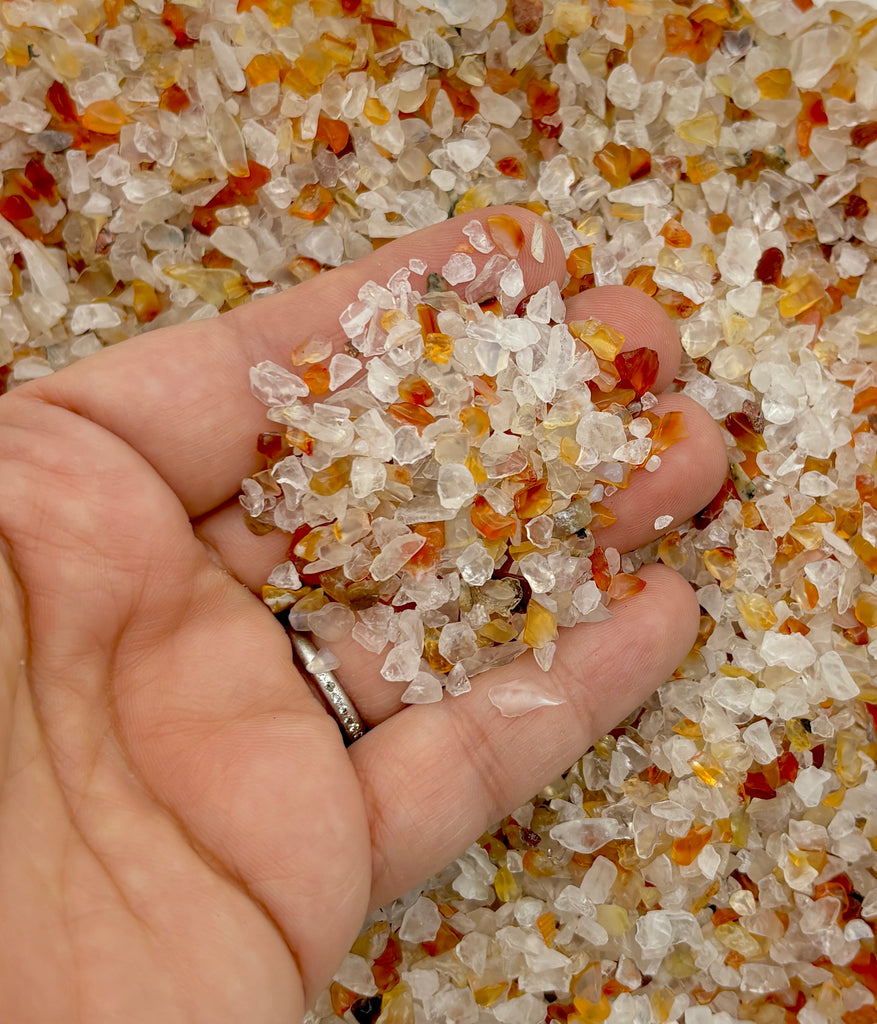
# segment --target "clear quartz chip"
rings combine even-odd
[[[509,682],[492,686],[488,691],[488,699],[503,717],[512,718],[520,717],[540,708],[562,705],[566,702],[541,685],[525,680],[514,680]]]
[[[270,361],[264,361],[250,369],[250,385],[255,397],[267,405],[279,405],[292,402],[309,394],[309,389],[301,378],[277,364]]]

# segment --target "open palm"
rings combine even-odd
[[[140,337],[0,399],[0,739],[0,987],[9,1021],[119,1021],[292,1023],[328,981],[370,907],[405,891],[458,854],[488,826],[562,771],[669,674],[686,653],[697,626],[697,603],[685,581],[660,565],[646,569],[647,588],[616,607],[613,618],[574,629],[559,642],[551,683],[567,702],[517,719],[501,718],[477,678],[471,693],[433,705],[400,707],[401,684],[386,683],[362,649],[340,650],[342,682],[373,729],[350,748],[293,667],[286,634],[252,592],[286,552],[288,537],[249,534],[235,499],[241,479],[256,468],[253,439],[264,426],[264,411],[248,392],[247,367],[265,358],[286,362],[290,348],[314,332],[341,336],[337,317],[367,279],[381,282],[416,254],[438,271],[458,243],[462,217],[385,246],[371,257],[219,318]],[[722,438],[705,412],[677,395],[663,395],[658,410],[683,409],[690,436],[668,451],[658,474],[635,474],[631,488],[615,495],[618,519],[601,541],[626,550],[653,539],[655,517],[669,512],[678,523],[704,504],[719,485],[725,468]],[[656,304],[629,289],[607,287],[571,299],[571,317],[595,316],[624,330],[630,347],[650,345],[662,361],[657,389],[671,382],[680,357],[675,331]],[[528,291],[563,276],[563,252],[547,228],[545,263],[522,259]],[[494,673],[493,679],[539,671],[528,658]],[[529,234],[536,218],[513,210]]]

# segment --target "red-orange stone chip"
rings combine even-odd
[[[488,540],[493,541],[512,538],[516,532],[518,523],[515,518],[506,516],[494,510],[486,498],[481,495],[475,495],[470,513],[470,518],[476,530]]]
[[[639,397],[652,388],[657,378],[659,366],[657,354],[654,350],[646,347],[641,347],[636,349],[620,352],[614,360],[614,364],[620,375],[620,383],[629,383]]]
[[[877,139],[877,121],[870,121],[853,127],[850,134],[850,139],[853,146],[860,148],[865,148]]]
[[[329,118],[321,114],[318,118],[318,124],[316,132],[316,140],[324,141],[335,154],[342,153],[349,141],[349,126],[343,121]]]
[[[99,100],[87,106],[83,112],[81,120],[82,126],[90,131],[106,135],[117,135],[123,126],[130,120],[114,100]]]
[[[602,548],[597,546],[591,556],[591,566],[593,579],[597,586],[602,591],[608,591],[612,580],[605,554]]]
[[[324,395],[329,390],[330,376],[328,369],[321,363],[317,363],[310,366],[302,374],[302,379],[308,387],[311,394],[316,397]]]
[[[671,411],[662,416],[657,428],[653,432],[652,454],[657,454],[665,450],[678,441],[689,437],[683,413],[676,411]]]
[[[501,214],[487,217],[487,230],[494,243],[509,257],[516,257],[524,245],[525,239],[523,230],[519,222],[508,215]]]
[[[533,34],[540,27],[543,15],[543,0],[511,0],[511,9],[512,17],[515,27],[523,34]]]
[[[432,405],[434,401],[434,393],[428,382],[424,378],[414,375],[410,375],[399,382],[398,389],[400,397],[404,402],[423,407]]]
[[[507,156],[496,161],[497,170],[504,176],[517,179],[524,179],[526,176],[526,171],[523,164],[520,159],[514,156]]]
[[[44,199],[51,205],[55,205],[59,200],[60,196],[56,184],[56,179],[45,167],[42,161],[42,157],[34,157],[27,161],[24,171],[24,180],[22,184],[30,190],[34,199]]]
[[[671,846],[671,859],[681,866],[687,866],[691,864],[708,843],[712,835],[712,827],[707,825],[693,827],[685,836],[674,839]]]
[[[443,522],[416,523],[412,527],[412,531],[424,537],[426,542],[406,563],[406,568],[416,571],[426,571],[434,568],[439,562],[445,544],[445,530]]]
[[[420,429],[435,421],[435,417],[424,408],[411,402],[400,402],[390,404],[387,408],[388,412],[403,424],[412,425]]]
[[[178,114],[191,105],[191,101],[185,90],[180,87],[177,83],[173,83],[166,88],[162,92],[159,99],[159,108],[166,110],[174,114]]]
[[[756,278],[764,284],[775,285],[779,284],[782,274],[784,259],[782,251],[776,247],[770,247],[764,251],[758,261],[755,272]]]
[[[546,513],[550,508],[553,500],[546,480],[542,479],[526,485],[516,492],[514,496],[514,502],[516,513],[520,519],[529,519]]]
[[[167,1],[164,5],[160,21],[174,34],[174,45],[178,48],[188,48],[195,45],[196,40],[190,37],[186,30],[186,23],[183,13],[178,6]]]
[[[626,573],[621,572],[614,575],[607,589],[608,596],[613,600],[623,600],[633,596],[643,590],[646,585],[645,581],[636,576]]]
[[[132,282],[132,303],[135,314],[139,322],[144,323],[151,322],[161,312],[162,304],[160,297],[152,286],[147,282],[137,279]]]
[[[322,221],[331,211],[335,204],[331,192],[326,188],[318,183],[305,184],[298,196],[290,206],[289,211],[290,215],[312,222]]]
[[[533,118],[541,119],[556,113],[559,108],[559,86],[552,82],[535,78],[531,80],[527,87],[527,99]]]

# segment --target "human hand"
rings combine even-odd
[[[415,255],[439,272],[459,239],[461,225],[479,211],[394,242],[365,259],[223,316],[134,339],[0,398],[0,768],[0,943],[0,987],[10,1021],[285,1022],[297,1019],[326,983],[357,933],[367,909],[399,894],[447,863],[490,825],[560,773],[669,675],[693,642],[698,620],[697,601],[685,580],[659,564],[642,569],[647,588],[615,606],[612,618],[562,634],[549,678],[566,703],[514,719],[500,717],[479,677],[468,694],[432,705],[400,706],[401,685],[380,678],[377,661],[357,646],[340,649],[339,677],[372,729],[349,749],[292,664],[288,638],[253,591],[286,554],[288,536],[250,534],[236,500],[241,479],[254,471],[254,438],[264,427],[264,410],[249,393],[248,367],[266,358],[285,363],[291,347],[312,333],[337,331],[338,316],[368,279],[381,282]],[[625,552],[653,539],[658,514],[682,522],[707,502],[725,476],[725,448],[707,412],[677,394],[663,394],[656,411],[682,410],[690,435],[665,452],[659,473],[634,473],[630,487],[606,500],[618,517],[599,542]],[[569,320],[593,317],[619,327],[631,348],[647,345],[659,353],[658,393],[672,382],[681,355],[674,327],[656,304],[632,289],[604,288],[581,294],[568,302]],[[520,254],[528,292],[564,275],[563,252],[546,225],[544,264]],[[539,669],[521,660],[490,675],[494,682]],[[537,218],[511,209],[529,235]]]

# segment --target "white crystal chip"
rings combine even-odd
[[[562,705],[566,701],[531,681],[521,679],[493,686],[488,691],[488,698],[503,717],[512,718],[520,717],[539,708]]]

